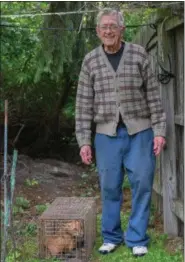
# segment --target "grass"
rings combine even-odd
[[[125,174],[124,179],[124,181],[122,187],[123,189],[127,189],[130,188],[130,185],[127,174]]]
[[[165,248],[165,244],[167,240],[167,235],[161,234],[153,229],[149,229],[149,234],[151,238],[149,249],[149,253],[143,257],[137,258],[133,257],[131,250],[124,245],[121,245],[114,253],[107,255],[102,255],[98,253],[98,248],[102,245],[101,230],[101,216],[100,213],[97,217],[97,236],[95,245],[92,254],[90,262],[133,262],[137,261],[148,262],[183,262],[183,255],[181,250],[177,248],[177,251],[170,254]],[[25,261],[28,262],[51,262],[62,261],[55,259],[47,259],[41,260],[37,258],[38,249],[37,234],[37,226],[36,221],[29,222],[23,225],[17,221],[16,221],[20,227],[17,227],[16,236],[18,243],[16,251],[16,261],[19,262]],[[25,210],[27,210],[30,206],[30,202],[26,198],[22,197],[17,197],[16,202],[14,208],[14,215],[19,214],[23,215]],[[129,217],[129,213],[128,211],[121,215],[122,227],[125,231],[126,229]],[[6,258],[6,262],[15,262],[12,244],[9,244],[9,253]],[[47,204],[40,204],[35,206],[36,211],[37,215],[41,214],[47,207]],[[129,189],[130,187],[129,181],[127,175],[125,175],[125,179],[123,185],[123,189]],[[88,174],[84,173],[82,174],[83,182],[88,185]],[[84,196],[92,195],[92,189],[87,186],[87,190]],[[151,214],[150,221],[153,217],[153,213],[155,213],[155,209],[153,205],[151,207]],[[30,185],[35,186],[35,182]],[[92,170],[96,169],[93,165]]]
[[[98,227],[97,238],[95,246],[93,252],[91,260],[93,262],[123,262],[121,261],[132,262],[138,261],[147,262],[183,262],[183,256],[182,252],[178,251],[174,254],[173,255],[169,254],[165,248],[165,242],[167,238],[167,235],[158,233],[154,230],[149,230],[149,234],[151,238],[151,240],[149,248],[149,253],[147,254],[143,257],[137,258],[133,257],[131,250],[124,245],[120,246],[115,252],[108,255],[102,255],[98,253],[98,249],[102,243],[100,230],[101,218],[102,217],[98,216]],[[126,215],[122,216],[122,226],[125,230],[126,228],[129,215],[128,212]]]
[[[183,262],[183,255],[181,251],[177,251],[171,256],[165,249],[165,242],[167,238],[167,235],[158,233],[153,229],[149,230],[149,234],[151,237],[151,243],[149,247],[149,253],[143,257],[139,258],[133,257],[130,249],[123,245],[118,248],[114,253],[107,255],[102,255],[98,253],[98,247],[102,244],[101,233],[101,227],[100,229],[101,221],[101,215],[98,215],[97,220],[97,237],[94,249],[92,255],[90,262],[120,262],[124,261],[129,262],[134,262],[137,260],[144,262]],[[21,232],[20,237],[23,239],[19,242],[23,244],[17,246],[16,257],[17,257],[16,262],[22,261],[33,262],[53,262],[58,260],[53,259],[49,259],[41,260],[37,258],[38,246],[36,239],[36,231],[35,224],[31,223],[26,225],[25,224],[25,229]],[[129,216],[128,212],[121,216],[122,220],[122,228],[126,229],[127,224]],[[6,262],[14,262],[14,256],[12,252],[10,252],[6,259]]]

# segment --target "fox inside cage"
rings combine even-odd
[[[41,216],[39,219],[39,258],[49,258],[54,257],[62,260],[63,261],[80,261],[84,262],[88,261],[90,255],[92,251],[95,240],[96,234],[96,209],[95,200],[92,198],[78,198],[72,197],[66,198],[57,198],[50,206]]]

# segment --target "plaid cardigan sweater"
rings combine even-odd
[[[117,71],[115,72],[110,63],[104,51],[102,45],[93,50],[85,56],[79,77],[79,79],[76,100],[76,135],[79,146],[86,145],[91,145],[91,124],[93,120],[96,124],[96,132],[112,136],[116,136],[116,130],[119,119],[119,115],[120,113],[130,135],[135,134],[152,126],[154,132],[154,136],[165,136],[166,132],[166,117],[162,107],[159,90],[159,85],[152,71],[148,56],[144,48],[138,45],[125,42],[125,47]]]

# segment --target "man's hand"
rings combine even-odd
[[[156,137],[154,137],[154,152],[155,156],[158,156],[160,154],[166,143],[166,141],[164,137],[158,136]]]
[[[80,155],[83,163],[89,165],[92,163],[92,153],[91,146],[87,145],[85,145],[81,147],[80,151]]]

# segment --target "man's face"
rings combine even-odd
[[[113,47],[120,43],[121,39],[121,37],[124,27],[118,25],[118,17],[115,15],[105,15],[101,17],[100,24],[99,24],[96,29],[98,36],[102,42],[103,42],[104,46],[108,48]]]

